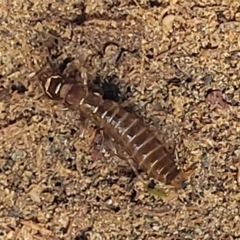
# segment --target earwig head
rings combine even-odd
[[[61,98],[60,93],[61,88],[63,84],[62,83],[62,77],[59,75],[54,75],[42,80],[41,84],[44,91],[50,98],[55,99],[59,99]]]
[[[61,76],[57,75],[58,74],[54,75],[54,72],[52,68],[46,63],[43,66],[36,74],[37,77],[41,88],[48,96],[49,97],[53,99],[57,97],[56,94],[54,94],[56,86],[61,82]],[[56,81],[53,81],[54,80]]]

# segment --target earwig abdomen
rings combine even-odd
[[[172,184],[180,174],[180,171],[175,164],[173,151],[169,151],[164,143],[163,143],[134,115],[126,111],[118,104],[109,100],[103,100],[101,96],[92,92],[88,92],[84,86],[78,84],[62,83],[55,84],[57,83],[53,81],[60,78],[51,76],[53,77],[47,79],[43,85],[45,92],[53,98],[62,98],[66,106],[71,109],[80,111],[80,114],[91,118],[94,123],[105,131],[119,144],[123,147],[123,148],[135,162],[138,168],[146,172],[150,176],[166,184]]]
[[[180,173],[176,166],[174,160],[174,156],[172,152],[168,151],[165,145],[159,141],[149,129],[134,115],[127,112],[117,104],[108,100],[104,100],[100,105],[96,106],[97,110],[93,118],[95,119],[95,124],[100,123],[103,127],[105,131],[110,134],[112,138],[116,140],[130,156],[134,159],[136,164],[138,168],[148,173],[148,175],[161,181],[169,185],[173,179]],[[91,98],[90,94],[88,97]]]

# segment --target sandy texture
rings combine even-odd
[[[132,240],[175,239],[179,240],[188,239],[221,240],[240,239],[239,192],[240,177],[239,173],[240,115],[239,101],[240,97],[239,79],[240,39],[240,2],[236,0],[181,1],[175,0],[164,1],[156,0],[102,0],[70,1],[49,1],[1,0],[0,5],[0,111],[0,239],[127,239]],[[55,43],[59,54],[56,58],[62,60],[73,57],[81,62],[83,56],[95,54],[91,61],[91,71],[97,72],[102,76],[115,75],[121,92],[129,92],[127,98],[131,103],[136,114],[171,141],[176,141],[177,162],[183,170],[196,163],[196,170],[187,183],[186,189],[179,191],[177,197],[167,201],[156,198],[147,193],[138,179],[134,178],[130,168],[123,160],[112,156],[106,152],[103,160],[93,160],[90,146],[96,131],[92,128],[86,129],[85,142],[78,137],[82,124],[79,114],[65,110],[58,104],[41,95],[34,73],[41,69],[47,57],[42,48]],[[53,35],[57,36],[55,40],[48,36]]]

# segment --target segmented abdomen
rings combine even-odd
[[[118,104],[109,100],[104,100],[97,94],[91,92],[87,92],[84,86],[75,84],[63,83],[60,77],[53,76],[47,79],[43,85],[46,93],[53,98],[63,98],[66,106],[74,110],[79,110],[81,115],[85,117],[90,117],[94,121],[96,125],[104,129],[104,130],[116,143],[121,145],[126,152],[135,160],[138,168],[147,172],[149,176],[167,184],[171,184],[179,176],[180,172],[177,167],[174,160],[174,153],[168,150],[165,144],[162,143],[136,116],[126,111]]]
[[[174,160],[174,153],[168,150],[166,145],[161,142],[149,128],[145,126],[136,116],[126,111],[118,104],[109,100],[103,100],[100,96],[93,93],[88,93],[79,103],[80,111],[85,115],[91,116],[96,125],[103,128],[105,132],[113,138],[117,143],[121,145],[126,152],[135,160],[138,168],[148,173],[148,175],[159,180],[164,183],[169,184],[180,174]],[[69,102],[69,97],[75,95],[76,89],[75,86],[66,97],[66,102]]]

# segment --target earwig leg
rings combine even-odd
[[[102,136],[103,140],[104,147],[105,145],[108,151],[112,151],[114,148],[113,139],[112,141],[111,137],[106,133],[107,132],[101,129],[100,132]]]
[[[105,149],[113,155],[117,155],[120,158],[124,160],[128,160],[127,159],[122,153],[123,152],[121,148],[120,150],[120,145],[107,134],[107,132],[101,129],[100,130],[101,142],[101,146],[105,148]],[[115,149],[116,151],[113,150]]]
[[[123,160],[128,162],[135,174],[136,175],[138,176],[139,174],[132,160],[133,159],[131,159],[125,155],[124,154],[122,148],[119,144],[115,144],[115,146],[113,144],[113,140],[112,142],[111,138],[106,134],[107,133],[102,131],[103,139],[104,137],[105,143],[106,141],[108,146],[108,150],[110,150],[113,154],[114,155]],[[112,149],[114,149],[115,147],[116,152],[117,153],[113,153]]]
[[[127,158],[127,160],[132,169],[134,173],[140,181],[144,183],[145,185],[145,182],[141,175],[139,173],[137,169],[134,164],[133,160],[131,158]]]
[[[83,85],[86,92],[87,94],[90,90],[90,92],[101,92],[101,88],[95,84],[93,82],[94,77],[90,75],[90,74],[87,70],[86,68],[82,68],[81,71],[80,76],[79,74],[80,81],[83,82]]]
[[[115,155],[121,159],[125,161],[128,161],[128,157],[125,155],[124,154],[122,147],[118,144],[117,143],[115,147],[116,151],[116,154]]]
[[[83,84],[84,89],[86,92],[87,95],[89,91],[89,83],[87,71],[84,67],[83,69],[82,67],[81,72],[77,77],[77,81],[82,82]]]
[[[85,118],[87,119],[84,119],[82,127],[80,130],[79,138],[80,137],[82,139],[84,139],[85,132],[86,128],[88,128],[90,124],[90,122],[89,118]]]
[[[131,102],[129,101],[125,101],[121,103],[120,102],[120,106],[123,108],[125,108],[131,106]]]
[[[114,151],[114,147],[112,139],[101,129],[98,129],[96,133],[95,137],[92,143],[92,155],[94,159],[103,159],[103,154],[100,152],[104,149],[105,149],[112,155],[116,155]]]
[[[75,136],[74,137],[72,142],[73,146],[77,149],[79,149],[84,152],[91,150],[89,148],[89,143],[88,145],[86,141],[84,141],[85,139],[86,127],[87,129],[90,124],[91,123],[89,119],[85,118],[87,119],[83,119],[83,123],[82,126],[80,126],[77,132],[78,134]]]
[[[116,155],[123,160],[128,162],[134,173],[140,180],[141,181],[144,183],[144,180],[139,173],[133,161],[130,157],[128,157],[125,155],[124,155],[121,147],[118,143],[116,146]]]
[[[87,72],[86,74],[85,72],[81,74],[82,79],[83,77],[83,82],[86,89],[87,90],[88,89],[89,81],[87,77]]]
[[[95,136],[91,144],[91,150],[92,158],[95,160],[103,159],[104,157],[101,151],[103,149],[104,143],[103,145],[104,138],[101,130],[99,129],[98,128],[95,134]]]

